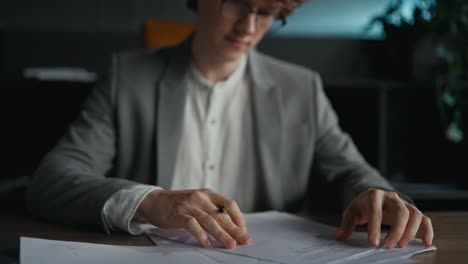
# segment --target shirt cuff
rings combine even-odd
[[[143,219],[135,219],[135,214],[140,204],[146,196],[147,194],[156,189],[161,189],[160,187],[147,185],[136,185],[129,188],[123,189],[112,195],[106,202],[103,208],[102,214],[105,221],[112,229],[120,229],[134,235],[138,235],[144,233],[143,225],[147,221]]]

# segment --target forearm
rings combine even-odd
[[[35,174],[31,182],[27,192],[27,204],[29,209],[34,215],[48,220],[57,222],[82,224],[99,226],[103,227],[101,212],[106,201],[115,193],[122,189],[136,184],[123,179],[107,178],[102,175],[92,174],[87,170],[76,167],[75,163],[62,157],[52,156],[49,155],[43,162]]]

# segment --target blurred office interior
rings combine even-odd
[[[430,9],[431,1],[419,0],[403,0],[396,11],[385,14],[398,0],[310,0],[289,17],[286,26],[266,37],[258,46],[258,50],[279,58],[316,70],[322,75],[327,93],[340,118],[342,128],[349,133],[368,161],[373,165],[401,191],[411,196],[423,210],[466,210],[468,206],[468,175],[464,160],[468,153],[466,133],[468,110],[462,102],[467,86],[463,75],[456,83],[460,88],[452,93],[450,89],[452,68],[444,60],[439,41],[449,37],[439,29],[446,24],[440,23],[436,31],[433,26],[434,15]],[[83,101],[96,82],[105,78],[112,54],[123,50],[144,48],[143,38],[145,21],[150,18],[163,21],[192,21],[195,17],[185,6],[185,0],[41,0],[0,1],[0,85],[2,92],[2,172],[0,179],[0,195],[7,198],[2,200],[21,204],[25,185],[40,159],[65,131],[67,124],[74,119]],[[465,4],[457,31],[466,32],[468,25],[468,8]],[[447,9],[464,2],[456,0],[437,3],[448,5]],[[38,71],[55,69],[51,74],[40,77]],[[466,73],[468,52],[465,46],[464,68]]]

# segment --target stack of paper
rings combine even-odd
[[[202,248],[196,240],[190,233],[183,229],[177,230],[154,228],[147,230],[147,234],[157,245],[171,245],[182,242],[187,246],[197,251],[202,255],[207,256],[218,263],[327,263],[331,264],[350,263],[384,263],[397,262],[401,263],[403,259],[407,259],[417,253],[437,249],[433,246],[428,248],[424,247],[421,240],[416,239],[403,248],[388,249],[384,247],[375,248],[368,245],[366,233],[354,233],[350,240],[339,242],[332,239],[335,228],[285,213],[275,212],[266,212],[246,215],[246,220],[250,235],[252,239],[252,244],[247,246],[238,246],[234,249],[225,249],[218,243],[211,249]],[[162,243],[162,238],[169,238],[172,242]]]
[[[353,263],[370,263],[374,264],[385,263],[409,263],[409,257],[417,253],[437,249],[433,247],[425,248],[421,241],[417,239],[404,248],[387,249],[383,247],[379,248],[374,248],[367,245],[366,233],[355,233],[349,241],[339,242],[331,239],[335,228],[288,214],[276,212],[267,212],[246,215],[246,221],[252,241],[250,246],[238,246],[234,249],[224,249],[216,242],[213,248],[202,248],[193,236],[188,231],[181,229],[177,230],[161,229],[150,225],[146,234],[158,245],[150,247],[117,246],[48,240],[28,238],[21,238],[20,263],[25,264],[46,264],[65,263],[69,264],[88,263],[130,263],[134,264],[153,263],[231,263],[260,264],[283,263],[326,263],[330,264]]]
[[[163,247],[149,246],[117,246],[87,243],[61,241],[29,238],[22,237],[20,247],[20,264],[90,264],[97,263],[127,264],[172,263],[176,264],[185,263],[193,263],[202,264],[213,263],[211,259],[202,255],[196,251],[186,247],[185,248],[175,244],[171,245],[167,244]]]

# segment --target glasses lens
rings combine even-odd
[[[259,10],[255,11],[249,7],[247,3],[243,1],[235,0],[224,0],[222,4],[222,15],[226,18],[234,20],[245,19],[249,14],[254,13],[255,15],[256,23],[257,27],[264,28],[269,28],[273,21],[273,28],[280,28],[283,24],[282,20],[276,22],[275,18],[279,12],[276,8],[272,8],[265,10]]]

